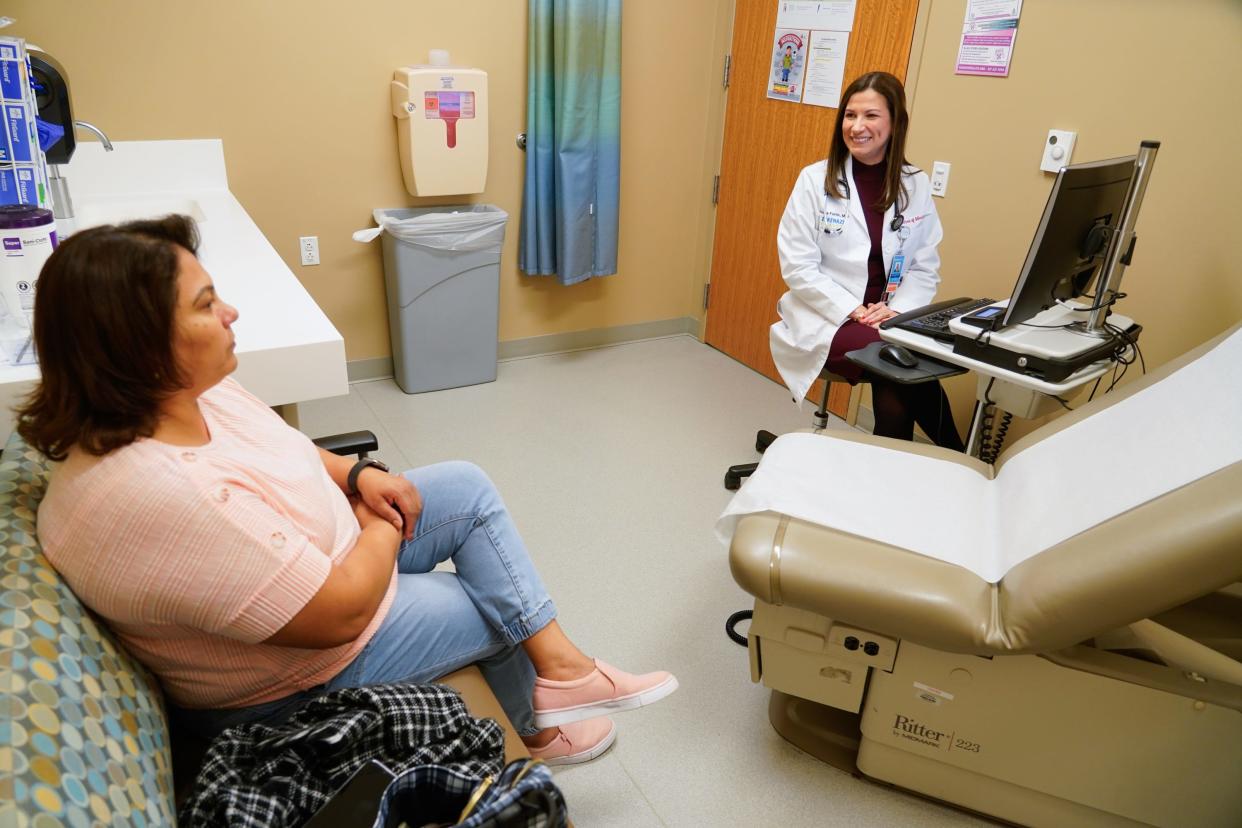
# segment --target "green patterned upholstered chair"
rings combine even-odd
[[[122,649],[107,629],[90,615],[44,557],[35,535],[35,515],[46,487],[48,464],[14,434],[0,460],[0,672],[0,826],[160,826],[176,824],[169,735],[160,690],[151,675]]]

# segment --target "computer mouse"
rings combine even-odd
[[[879,350],[879,358],[883,361],[902,368],[914,368],[919,364],[919,360],[906,347],[891,343],[886,343]]]

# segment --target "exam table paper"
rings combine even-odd
[[[1114,516],[1242,460],[1242,331],[1238,331],[1200,358],[1159,382],[1037,443],[1004,462],[994,480],[960,464],[808,432],[782,436],[768,448],[759,467],[733,499],[716,524],[717,535],[727,545],[739,516],[768,510],[873,539],[967,568],[989,582],[997,582],[1015,565]]]

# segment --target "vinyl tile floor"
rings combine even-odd
[[[752,444],[757,427],[781,433],[809,426],[811,405],[799,411],[781,387],[689,336],[676,336],[588,350],[503,361],[494,383],[406,396],[391,379],[354,383],[348,396],[300,404],[301,429],[311,437],[369,427],[381,440],[378,455],[396,470],[456,458],[483,466],[500,490],[559,609],[560,622],[583,651],[635,672],[666,668],[678,675],[680,690],[659,704],[617,715],[618,741],[605,756],[583,765],[555,769],[576,826],[951,826],[992,824],[965,813],[843,773],[811,757],[783,740],[767,722],[768,689],[750,682],[747,653],[723,634],[726,616],[752,603],[730,576],[726,550],[714,535],[713,524],[731,496],[721,485],[726,466],[758,459]]]

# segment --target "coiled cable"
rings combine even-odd
[[[980,454],[980,459],[989,464],[993,464],[999,456],[1005,440],[1006,435],[1014,416],[1011,412],[1003,411],[1000,423],[995,432],[987,443],[982,446]],[[991,405],[992,417],[994,417],[995,407]]]
[[[725,631],[729,638],[741,646],[748,647],[748,638],[736,632],[735,627],[741,621],[753,618],[753,610],[743,610],[731,614],[727,620],[725,626]]]

